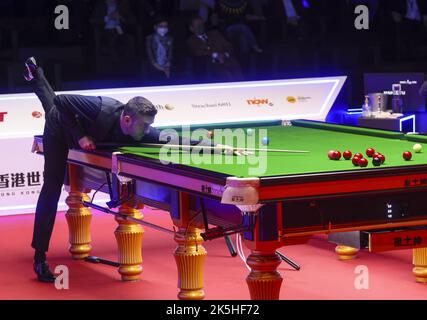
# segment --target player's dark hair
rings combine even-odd
[[[154,116],[157,114],[157,110],[153,103],[151,102],[147,99],[143,97],[139,96],[138,96],[129,100],[127,104],[125,104],[124,109],[124,115],[129,115],[127,116],[135,117],[139,115],[145,115]]]

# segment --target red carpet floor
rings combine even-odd
[[[32,215],[0,217],[1,252],[0,263],[0,299],[176,299],[177,289],[177,275],[173,253],[176,245],[171,236],[145,227],[143,248],[144,270],[141,281],[128,283],[122,282],[115,268],[107,266],[72,260],[67,250],[68,236],[67,226],[63,213],[58,213],[57,221],[52,239],[49,256],[50,266],[67,265],[70,273],[70,289],[57,291],[53,285],[39,283],[34,278],[32,270],[32,250],[30,246],[33,219]],[[301,271],[293,271],[287,264],[282,264],[279,270],[284,278],[280,299],[427,299],[427,285],[416,283],[411,273],[411,251],[401,251],[383,254],[359,253],[358,259],[347,262],[339,262],[334,252],[334,245],[327,242],[321,237],[315,237],[307,244],[282,248],[282,252],[302,266]],[[224,240],[205,243],[208,254],[206,262],[205,283],[206,299],[250,299],[245,281],[248,271],[240,259],[229,257]],[[117,224],[111,216],[96,212],[92,221],[93,255],[116,261],[116,245],[113,232]],[[355,269],[359,264],[369,267],[369,290],[359,290],[354,287]],[[161,211],[145,208],[144,213],[146,220],[170,227],[171,223],[167,214]]]

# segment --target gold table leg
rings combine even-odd
[[[281,258],[274,252],[276,251],[270,252],[255,251],[253,250],[247,259],[247,264],[251,267],[251,271],[246,279],[247,284],[249,288],[251,299],[256,300],[279,300],[280,290],[283,279],[277,269],[281,262]]]
[[[65,216],[68,224],[69,232],[69,241],[70,245],[69,250],[74,259],[83,259],[90,255],[91,245],[90,225],[92,217],[92,213],[90,209],[86,207],[82,204],[82,200],[89,201],[89,198],[87,194],[71,189],[69,195],[66,199],[66,202],[69,208]]]
[[[355,248],[347,246],[339,245],[337,247],[336,245],[335,251],[337,254],[340,260],[345,261],[352,260],[356,258],[357,253],[359,250]]]
[[[416,281],[422,283],[427,283],[427,248],[416,248],[418,249],[413,249],[413,263],[414,267],[413,269],[413,273],[416,278]]]
[[[178,273],[178,286],[180,290],[177,297],[182,300],[200,300],[205,297],[205,293],[203,289],[204,285],[204,264],[207,253],[205,249],[202,245],[203,240],[200,235],[200,230],[196,228],[192,227],[185,228],[181,227],[175,235],[174,240],[177,242],[178,246],[174,253],[175,260],[177,265]]]
[[[118,271],[121,276],[123,281],[136,281],[140,279],[140,275],[143,271],[142,264],[142,241],[144,230],[142,226],[134,222],[128,221],[116,216],[115,219],[119,224],[115,231],[115,235],[118,247],[118,260],[120,264]],[[119,209],[119,213],[138,219],[142,219],[143,215],[140,211],[141,207],[135,208],[132,206],[124,204]]]

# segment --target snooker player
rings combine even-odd
[[[152,127],[157,110],[150,101],[142,97],[134,97],[125,104],[112,98],[100,96],[65,95],[56,95],[44,75],[42,68],[37,65],[35,58],[31,57],[25,63],[26,69],[24,75],[25,79],[30,82],[44,109],[46,120],[43,133],[44,155],[44,182],[38,200],[36,208],[32,245],[35,251],[33,267],[39,281],[44,282],[55,282],[55,277],[50,270],[46,260],[46,256],[55,220],[57,208],[65,176],[68,150],[72,148],[80,148],[86,150],[95,150],[97,142],[130,143],[140,142],[159,143],[167,143],[160,140],[160,131]],[[213,146],[211,140],[196,141],[180,138],[180,143],[184,144]],[[227,151],[237,152],[237,150],[225,145],[214,145]]]

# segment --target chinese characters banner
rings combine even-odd
[[[0,215],[7,215],[25,213],[34,213],[36,204],[43,183],[43,163],[44,161],[42,156],[31,153],[31,149],[33,138],[29,137],[27,138],[0,139],[1,160],[0,161]],[[64,191],[61,196],[59,210],[65,209],[64,200],[67,194]]]

